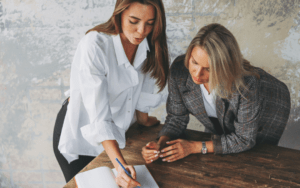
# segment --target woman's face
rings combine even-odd
[[[121,24],[123,33],[121,33],[129,42],[135,45],[139,45],[143,40],[153,29],[155,18],[155,8],[151,5],[145,5],[137,2],[133,2],[126,10],[125,9],[121,15]]]
[[[197,46],[195,46],[192,51],[189,61],[188,66],[189,71],[193,80],[196,84],[207,84],[209,81],[209,59],[208,55],[205,50]]]

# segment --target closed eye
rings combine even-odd
[[[132,24],[137,24],[139,22],[136,22],[128,21]]]
[[[150,23],[147,23],[147,25],[152,25],[150,26],[154,25],[154,22]]]

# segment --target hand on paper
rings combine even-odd
[[[148,113],[144,113],[137,110],[136,111],[137,123],[148,127],[151,126],[157,125],[161,123],[159,122],[161,121],[157,120],[157,118],[152,116],[148,116]]]
[[[183,158],[193,153],[194,146],[194,142],[181,139],[179,139],[175,140],[166,142],[166,144],[170,145],[161,150],[161,152],[159,155],[160,158],[164,158],[161,160],[167,162],[172,162]]]
[[[142,153],[143,157],[147,164],[152,162],[158,159],[159,157],[160,144],[157,143],[153,141],[151,142],[150,142],[145,146],[142,148]]]
[[[121,166],[119,165],[117,168],[118,176],[117,174],[116,180],[117,184],[123,188],[131,188],[139,186],[141,186],[141,184],[140,183],[136,181],[136,173],[134,167],[131,165],[123,165],[130,174],[131,174],[132,178],[129,177],[125,172]]]

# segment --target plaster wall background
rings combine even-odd
[[[0,0],[0,187],[47,188],[61,187],[65,184],[64,179],[53,153],[52,144],[52,137],[55,119],[65,97],[63,93],[67,90],[69,85],[70,67],[77,44],[87,30],[98,24],[102,23],[110,17],[114,8],[115,0]],[[281,146],[300,150],[300,128],[299,124],[300,116],[299,84],[300,70],[300,0],[163,0],[167,16],[167,32],[169,49],[171,61],[177,56],[184,53],[190,41],[201,27],[212,22],[221,23],[229,29],[237,39],[244,56],[254,65],[264,69],[288,85],[291,94],[292,102],[292,109],[288,124],[279,144]],[[166,115],[164,103],[159,108],[151,110],[151,114],[156,116],[163,122]],[[188,128],[199,130],[205,129],[192,117]],[[162,92],[167,96],[167,89]]]

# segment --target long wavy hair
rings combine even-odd
[[[194,38],[191,42],[187,50],[185,58],[185,65],[188,69],[188,63],[193,49],[196,45],[206,51],[209,57],[209,66],[210,64],[209,73],[209,84],[210,90],[214,90],[217,95],[222,98],[229,99],[233,93],[237,91],[241,94],[241,89],[247,89],[244,82],[244,76],[251,75],[256,76],[259,80],[259,74],[255,70],[255,69],[250,63],[250,62],[243,58],[238,44],[235,38],[231,32],[223,26],[217,23],[213,23],[206,26],[202,27]]]
[[[121,15],[124,10],[129,7],[132,3],[137,2],[147,5],[151,5],[155,8],[156,12],[156,17],[154,22],[154,26],[152,31],[147,37],[148,45],[149,43],[150,52],[148,52],[146,61],[142,68],[143,73],[149,73],[152,78],[156,79],[156,83],[159,88],[159,92],[163,90],[166,85],[169,71],[169,60],[167,44],[166,37],[166,23],[165,12],[162,0],[117,0],[113,14],[110,19],[106,22],[102,24],[98,25],[91,29],[86,32],[86,34],[91,31],[101,32],[112,35],[116,35],[122,33],[121,22]]]

